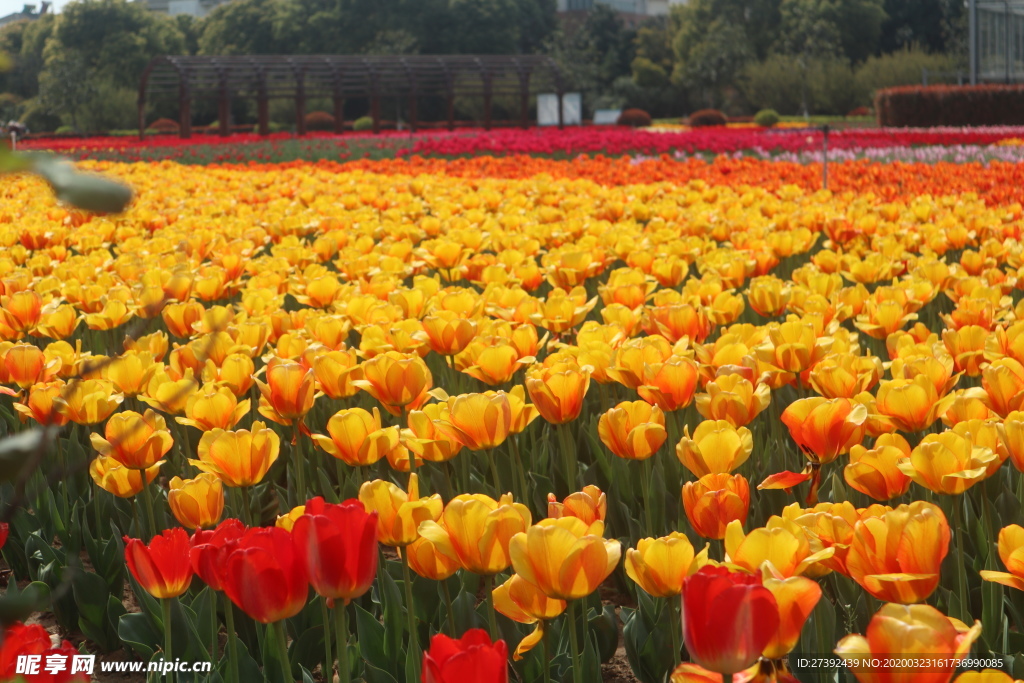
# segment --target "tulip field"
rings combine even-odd
[[[328,683],[729,683],[1012,683],[1024,675],[1024,161],[1011,157],[882,161],[852,154],[828,165],[828,190],[811,146],[768,153],[699,157],[643,148],[621,156],[423,152],[384,159],[191,164],[93,159],[79,165],[131,185],[136,197],[125,214],[91,214],[57,202],[41,179],[21,174],[0,178],[0,538],[2,549],[0,680]],[[1020,131],[912,133],[891,145],[1016,147]]]

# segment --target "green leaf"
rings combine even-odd
[[[146,614],[140,612],[121,615],[118,624],[118,635],[124,644],[144,659],[150,659],[161,645],[162,637],[160,630],[150,617]]]
[[[367,683],[397,683],[397,681],[392,675],[385,671],[368,663],[365,666],[365,679]]]
[[[356,616],[356,628],[360,652],[367,662],[380,669],[385,670],[394,664],[387,655],[385,641],[386,637],[384,625],[378,621],[375,617],[358,605],[353,605]]]
[[[0,598],[0,622],[5,626],[17,621],[23,621],[34,612],[42,611],[49,606],[50,594],[50,587],[38,580],[30,583],[20,590],[10,591]],[[12,583],[17,587],[12,576]]]

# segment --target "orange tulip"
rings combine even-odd
[[[190,480],[183,480],[178,477],[172,478],[169,485],[168,502],[172,512],[179,523],[190,529],[212,527],[218,523],[223,513],[224,503],[223,483],[212,473],[202,473]]]
[[[277,460],[280,449],[280,438],[262,422],[255,420],[249,430],[228,431],[215,429],[204,433],[198,445],[198,460],[190,459],[190,463],[202,471],[214,474],[228,487],[247,487],[258,483],[262,480],[270,466]]]
[[[811,368],[829,352],[833,340],[829,337],[819,337],[812,322],[797,319],[778,324],[769,324],[769,339],[755,349],[758,359],[767,364],[777,368],[784,373],[799,374]]]
[[[7,350],[3,357],[3,361],[10,382],[17,384],[23,390],[29,388],[34,384],[51,381],[58,373],[62,363],[60,357],[47,359],[43,351],[34,345],[26,344],[17,344]]]
[[[772,275],[758,276],[750,280],[747,296],[748,302],[753,310],[763,317],[770,318],[778,316],[785,310],[791,296],[789,287],[786,282]]]
[[[509,382],[518,370],[533,361],[531,357],[523,358],[511,340],[497,336],[475,338],[454,360],[456,369],[490,386],[496,386]]]
[[[399,550],[408,560],[410,568],[418,575],[434,581],[443,581],[455,574],[461,567],[459,561],[439,551],[437,545],[421,535],[411,544]]]
[[[868,391],[876,385],[883,374],[882,360],[874,356],[857,356],[846,353],[832,353],[824,358],[810,370],[808,377],[810,386],[825,398],[852,398],[862,392]]]
[[[681,464],[696,476],[701,477],[710,474],[729,473],[741,466],[749,457],[753,449],[753,436],[750,430],[745,427],[736,427],[727,420],[707,420],[699,423],[691,438],[688,426],[684,427],[684,434],[676,448],[676,454]]]
[[[301,422],[312,407],[315,399],[315,387],[313,371],[301,364],[292,362],[268,363],[266,374],[267,382],[256,381],[261,395],[259,409],[260,414],[269,419],[280,424],[291,425],[297,420]]]
[[[23,423],[27,418],[32,418],[41,425],[49,425],[62,426],[68,423],[68,417],[58,412],[54,399],[60,396],[64,382],[60,380],[50,382],[35,384],[29,389],[27,400],[23,403],[15,403],[14,407]]]
[[[697,368],[693,361],[685,357],[673,355],[663,362],[644,365],[643,384],[635,388],[641,398],[665,411],[674,411],[689,405],[692,400],[698,377]]]
[[[816,398],[800,399],[790,404],[781,415],[781,420],[789,429],[791,436],[807,457],[814,462],[825,464],[848,452],[851,447],[860,443],[864,438],[868,413],[863,405],[844,398],[832,399]]]
[[[144,415],[131,411],[124,411],[113,416],[105,425],[104,438],[95,433],[90,435],[92,446],[103,456],[112,457],[131,469],[148,469],[161,460],[173,445],[173,440],[166,426],[164,419],[151,410],[147,410]]]
[[[664,414],[660,408],[643,401],[624,401],[600,416],[598,424],[598,433],[602,442],[618,457],[634,460],[644,460],[655,454],[667,438]]]
[[[402,354],[395,351],[388,351],[362,363],[358,370],[359,379],[353,379],[352,384],[368,393],[380,402],[386,411],[394,415],[401,415],[403,411],[418,410],[426,401],[433,381],[430,371],[419,356]]]
[[[708,563],[708,547],[697,553],[685,535],[680,532],[672,532],[668,536],[656,539],[652,538],[644,538],[639,541],[636,549],[627,549],[624,565],[627,575],[646,592],[655,597],[669,597],[681,594],[684,579]]]
[[[906,440],[898,434],[883,434],[877,439],[873,448],[869,449],[861,445],[854,445],[850,450],[850,462],[844,469],[844,478],[851,487],[876,500],[883,501],[903,495],[908,491],[912,480],[898,468],[898,464],[909,458],[911,450]]]
[[[577,517],[589,525],[596,521],[604,521],[607,511],[606,495],[597,486],[589,485],[584,487],[582,491],[571,494],[559,503],[552,492],[548,494],[548,518],[559,518],[567,516]]]
[[[981,368],[986,362],[984,353],[987,340],[990,334],[986,328],[975,325],[968,325],[955,329],[945,329],[942,333],[942,340],[946,348],[953,357],[956,370],[975,378],[981,374]]]
[[[314,441],[329,454],[351,466],[368,466],[378,461],[399,446],[399,430],[395,427],[383,427],[379,410],[375,407],[371,413],[361,408],[342,409],[329,419],[327,426],[328,435],[312,434]]]
[[[199,387],[198,383],[194,378],[192,370],[188,370],[182,377],[176,377],[166,370],[158,370],[153,376],[147,386],[145,395],[140,395],[139,400],[164,413],[172,415],[183,413],[186,408],[188,400]]]
[[[1009,413],[1002,422],[997,424],[997,429],[1001,440],[1009,455],[1010,460],[1019,471],[1024,471],[1024,412],[1017,411]]]
[[[1003,564],[1010,573],[984,570],[980,572],[982,578],[987,581],[996,582],[1020,590],[1024,590],[1024,528],[1018,525],[1010,525],[1000,530],[998,538],[998,553]]]
[[[970,671],[962,673],[954,679],[953,683],[1021,683],[1021,681],[1012,677],[1008,674],[994,669],[985,669],[981,671]]]
[[[908,505],[902,505],[879,516],[863,518],[854,525],[854,537],[847,556],[846,565],[849,575],[869,593],[880,600],[909,604],[924,601],[939,584],[941,562],[947,553],[951,534],[946,518],[937,506],[919,500]]]
[[[682,491],[682,499],[686,515],[697,534],[705,538],[714,539],[724,539],[728,524],[737,519],[741,525],[746,523],[750,499],[749,484],[742,475],[730,475],[725,473],[703,475],[697,482],[685,482]]]
[[[879,654],[883,660],[894,659],[895,666],[877,666],[873,664],[851,668],[859,683],[947,683],[953,675],[957,667],[956,661],[964,658],[969,654],[971,646],[981,633],[981,625],[977,622],[971,628],[948,617],[929,605],[885,604],[872,618],[868,626],[866,637],[859,634],[848,635],[838,643],[835,652],[841,657],[857,661],[867,661]],[[915,662],[908,666],[902,666],[901,660],[926,660],[933,657],[935,661],[922,667]]]
[[[527,373],[525,384],[531,400],[542,417],[551,424],[563,424],[576,419],[582,410],[583,400],[589,387],[590,379],[589,369],[568,363],[557,363],[549,367],[534,366]]]

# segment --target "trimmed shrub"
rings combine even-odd
[[[862,117],[869,116],[871,112],[869,108],[865,106],[858,106],[847,113],[846,117]]]
[[[714,109],[706,109],[696,111],[690,115],[688,120],[691,127],[700,127],[723,126],[727,124],[727,118],[721,111]]]
[[[171,119],[165,118],[160,118],[150,124],[147,130],[151,130],[157,133],[169,133],[174,134],[179,133],[180,129],[179,123]]]
[[[368,131],[373,129],[373,119],[369,116],[364,116],[355,120],[353,124],[353,131]]]
[[[775,126],[780,120],[779,114],[774,109],[763,109],[756,114],[753,118],[755,124],[759,126],[767,128]]]
[[[647,112],[641,109],[631,108],[623,111],[617,120],[617,124],[623,126],[628,126],[636,128],[650,126],[652,123],[652,118]]]
[[[997,85],[955,86],[939,85],[934,86],[904,86],[877,91],[875,99],[875,108],[879,124],[885,126],[902,127],[1009,125],[1024,125],[1024,85]]]
[[[306,129],[310,131],[324,131],[329,132],[334,130],[335,122],[334,116],[329,113],[322,111],[314,111],[305,115],[305,121]]]
[[[69,125],[61,125],[53,132],[57,135],[73,135],[78,134],[76,130],[73,126]]]

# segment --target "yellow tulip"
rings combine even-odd
[[[514,573],[506,582],[492,590],[493,605],[496,611],[517,622],[527,624],[538,623],[537,629],[522,640],[512,656],[515,661],[520,661],[525,653],[541,641],[544,635],[545,622],[558,616],[564,612],[567,604],[564,600],[548,597],[535,585]]]
[[[831,557],[835,552],[833,548],[826,548],[813,552],[804,530],[794,522],[777,516],[772,516],[764,527],[758,528],[745,535],[738,520],[727,524],[724,542],[727,563],[752,573],[759,572],[764,561],[770,561],[782,577],[802,575],[812,568],[815,564]]]
[[[342,409],[329,419],[327,426],[328,435],[312,434],[314,441],[329,454],[351,466],[365,466],[373,464],[399,446],[399,430],[395,427],[383,427],[379,410],[374,406],[372,414],[361,408]]]
[[[599,521],[589,525],[576,517],[564,517],[559,519],[545,519],[512,537],[509,546],[512,565],[518,575],[537,586],[548,597],[566,600],[574,600],[592,594],[617,565],[621,555],[621,544],[616,540],[603,539],[604,523]]]
[[[277,460],[280,450],[280,439],[274,431],[267,428],[265,423],[255,420],[249,430],[228,431],[216,429],[204,433],[198,445],[199,460],[189,459],[190,463],[202,471],[214,474],[228,487],[247,487],[258,483],[262,480],[270,466]]]
[[[223,513],[224,503],[223,483],[214,474],[202,473],[190,480],[183,480],[178,477],[172,478],[169,485],[168,502],[172,512],[179,523],[190,529],[202,528],[215,526],[219,521]]]
[[[175,419],[180,424],[192,426],[202,431],[208,431],[212,429],[231,429],[249,412],[250,400],[239,402],[229,387],[212,384],[206,384],[201,388],[199,393],[192,394],[186,402],[185,417]]]
[[[388,546],[403,547],[413,543],[419,536],[418,530],[421,523],[428,520],[435,521],[441,517],[444,506],[439,493],[426,498],[419,498],[418,476],[414,472],[409,477],[408,492],[402,490],[390,482],[379,480],[362,483],[358,496],[368,513],[377,512],[378,540]]]
[[[457,562],[466,570],[479,575],[492,575],[505,570],[511,563],[509,552],[510,538],[528,528],[532,518],[529,509],[520,503],[514,503],[510,494],[506,494],[496,501],[483,494],[461,494],[450,501],[445,508],[439,521],[424,521],[419,528],[420,535],[432,543],[437,551]]]
[[[684,579],[708,563],[708,545],[699,553],[695,553],[694,548],[685,535],[680,532],[672,532],[668,536],[660,538],[644,538],[639,541],[636,549],[626,549],[625,570],[628,576],[649,594],[655,597],[669,597],[681,594]]]
[[[997,453],[990,449],[974,445],[969,438],[952,431],[947,431],[939,434],[928,434],[913,450],[908,459],[897,463],[898,469],[918,484],[936,493],[959,494],[987,477],[987,467],[998,458]]]
[[[676,448],[676,454],[681,464],[696,476],[701,477],[709,474],[730,473],[746,462],[753,450],[753,435],[749,429],[742,426],[736,427],[727,420],[706,420],[699,424],[691,437],[688,426],[684,428],[684,434]]]
[[[115,458],[127,467],[134,469],[148,469],[163,458],[173,445],[173,439],[167,429],[164,419],[151,410],[147,410],[144,415],[131,411],[124,411],[113,416],[107,423],[104,430],[104,438],[95,433],[90,435],[91,444],[101,455]]]
[[[143,470],[128,468],[113,457],[99,455],[90,462],[89,473],[96,485],[118,497],[127,498],[137,495],[143,488]],[[160,466],[166,461],[160,460],[145,470],[145,485],[151,483],[159,474]]]
[[[667,438],[664,414],[660,408],[643,401],[624,401],[601,415],[598,424],[598,434],[602,442],[617,456],[632,460],[644,460],[655,454]]]

